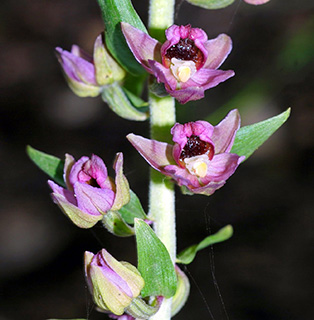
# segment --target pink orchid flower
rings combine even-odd
[[[183,104],[189,101],[198,100],[204,97],[204,91],[208,89],[216,86],[234,75],[234,71],[230,70],[226,71],[218,70],[232,49],[232,42],[229,36],[221,34],[215,39],[209,40],[205,32],[201,29],[197,28],[193,28],[189,25],[185,26],[181,26],[173,25],[165,31],[167,40],[162,44],[144,32],[124,22],[121,25],[122,30],[130,49],[137,60],[148,72],[156,77],[158,83],[163,83],[167,92]]]
[[[167,176],[171,177],[178,185],[186,188],[190,193],[210,195],[223,186],[228,178],[234,173],[239,164],[246,158],[230,152],[235,138],[236,133],[240,126],[240,116],[237,110],[232,110],[217,126],[213,126],[209,123],[205,121],[190,122],[183,125],[176,123],[171,129],[174,145],[154,140],[147,139],[137,135],[129,134],[127,138],[137,150],[152,167]]]
[[[104,38],[101,33],[96,39],[94,45],[94,51],[92,56],[76,45],[73,44],[70,52],[59,47],[56,48],[56,54],[63,71],[65,77],[70,87],[75,94],[81,97],[96,97],[101,93],[102,87],[112,83],[123,79],[125,75],[125,72],[112,57],[109,53],[105,45]]]
[[[108,176],[106,167],[102,159],[95,155],[92,155],[91,158],[84,156],[77,161],[70,155],[66,154],[66,158],[64,168],[64,180],[67,186],[66,190],[49,179],[48,183],[53,192],[52,197],[54,201],[60,208],[70,219],[74,224],[81,228],[90,228],[96,224],[110,210],[118,210],[130,200],[129,187],[128,183],[123,173],[123,153],[118,153],[115,162],[114,167],[116,175],[114,183]]]
[[[96,254],[86,251],[84,255],[85,278],[89,289],[93,297],[95,304],[99,307],[101,311],[110,312],[115,315],[120,316],[116,319],[125,320],[134,319],[127,316],[123,316],[126,308],[131,304],[134,299],[138,297],[145,284],[144,280],[137,269],[129,263],[124,261],[120,262],[115,259],[109,252],[103,249]]]

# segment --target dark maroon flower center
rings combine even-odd
[[[93,175],[91,175],[90,160],[83,164],[82,169],[83,177],[82,175],[83,181],[81,182],[84,182],[89,185],[96,188],[101,188],[96,179],[96,178],[93,177]]]
[[[179,39],[181,40],[176,44],[172,46],[166,51],[165,58],[170,61],[173,57],[174,58],[181,60],[185,60],[192,61],[196,64],[196,69],[200,69],[199,68],[203,62],[203,58],[204,58],[202,51],[197,47],[192,39],[187,38],[183,39]]]
[[[213,158],[214,154],[214,146],[210,143],[204,141],[199,138],[199,136],[193,135],[191,135],[191,136],[187,138],[187,142],[182,151],[179,159],[182,164],[184,163],[184,159],[194,157],[200,155],[207,154],[210,161]]]
[[[87,180],[87,184],[88,184],[93,187],[100,188],[99,184],[98,184],[96,179],[92,178],[88,181]]]

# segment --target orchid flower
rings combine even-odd
[[[83,228],[90,228],[96,224],[110,210],[118,210],[130,200],[129,187],[128,183],[123,173],[123,154],[118,152],[114,166],[116,172],[115,183],[108,176],[107,169],[103,161],[97,155],[92,155],[91,158],[84,156],[77,161],[70,155],[66,154],[66,158],[64,168],[64,180],[68,189],[64,189],[49,179],[48,183],[53,192],[52,197],[54,201],[61,209],[72,221],[77,226]]]
[[[217,126],[213,126],[209,123],[205,121],[199,121],[182,124],[176,123],[171,130],[172,138],[174,145],[154,140],[147,139],[137,135],[129,134],[127,138],[137,150],[152,167],[167,176],[173,179],[178,185],[186,188],[188,192],[198,194],[210,195],[223,186],[228,178],[234,173],[239,164],[246,158],[230,152],[235,138],[236,133],[240,126],[240,116],[237,110],[232,110]]]
[[[63,70],[66,79],[70,87],[75,94],[81,97],[94,97],[99,95],[102,89],[101,87],[123,79],[125,75],[125,72],[112,57],[109,53],[104,43],[103,35],[101,33],[95,40],[93,57],[77,45],[73,45],[70,52],[57,47],[56,50],[57,56]]]
[[[137,269],[132,265],[126,262],[120,262],[118,261],[104,249],[103,249],[96,254],[86,251],[84,256],[85,274],[86,279],[89,289],[93,296],[95,304],[102,310],[111,312],[115,315],[122,316],[121,318],[119,319],[132,319],[132,317],[121,315],[125,312],[125,308],[129,307],[133,300],[138,297],[145,284],[144,280]]]
[[[205,90],[216,86],[234,75],[234,71],[230,70],[226,71],[221,70],[217,70],[224,61],[232,49],[232,43],[230,37],[224,34],[220,34],[216,39],[209,40],[205,32],[201,29],[197,28],[193,28],[189,25],[185,26],[172,25],[165,32],[167,40],[162,44],[144,32],[128,24],[123,22],[121,27],[129,47],[136,59],[148,72],[156,77],[158,83],[163,83],[167,92],[183,104],[189,101],[203,98]]]

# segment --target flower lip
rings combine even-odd
[[[169,68],[170,66],[171,59],[174,58],[186,61],[193,61],[195,64],[197,70],[199,70],[204,64],[207,58],[208,53],[204,46],[205,43],[208,39],[206,33],[202,30],[198,28],[191,28],[191,25],[181,26],[174,25],[166,30],[166,35],[167,41],[162,45],[161,50],[162,62],[165,67]]]
[[[183,161],[187,158],[190,158],[206,154],[207,155],[209,160],[212,160],[213,157],[215,152],[214,149],[214,145],[211,143],[201,140],[200,137],[195,135],[191,135],[191,136],[187,138],[187,142],[183,149],[182,150],[179,158],[179,162],[181,166],[185,166],[185,161]]]
[[[171,59],[175,58],[179,60],[189,61],[193,61],[197,70],[203,65],[204,60],[204,56],[201,50],[196,46],[194,41],[191,39],[187,38],[183,39],[181,38],[177,44],[173,45],[168,49],[167,50],[165,55],[163,58],[163,62],[166,67],[169,67]]]

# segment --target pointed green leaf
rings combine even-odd
[[[219,9],[224,8],[228,6],[234,2],[234,0],[187,0],[190,4],[201,7],[207,9]]]
[[[198,244],[197,245],[193,245],[185,249],[181,252],[178,254],[176,262],[178,263],[187,264],[191,263],[194,259],[196,255],[197,252],[213,244],[218,243],[224,241],[228,239],[232,236],[233,232],[233,229],[231,225],[227,225],[227,226],[221,229],[216,233],[207,237]]]
[[[122,88],[117,82],[113,83],[113,84],[103,87],[102,96],[103,101],[107,103],[110,108],[118,115],[123,118],[129,120],[140,121],[145,121],[148,117],[148,113],[139,111],[139,109],[135,108],[124,92]]]
[[[231,153],[235,153],[241,156],[246,156],[245,160],[249,158],[253,153],[259,147],[277,130],[285,123],[288,118],[290,114],[290,108],[284,112],[278,115],[269,119],[250,125],[243,127],[239,129],[236,135],[234,144],[232,148]]]
[[[31,160],[43,171],[47,174],[57,183],[65,187],[65,184],[63,178],[63,173],[64,161],[63,161],[56,157],[45,153],[35,149],[28,145],[26,148],[26,151]]]
[[[162,295],[161,296],[168,298],[172,297],[176,293],[177,281],[175,270],[169,254],[166,248],[154,232],[143,220],[135,219],[135,231],[137,247],[138,263],[138,269],[145,281],[145,286],[141,292],[142,297]]]
[[[123,88],[124,88],[131,92],[135,95],[137,96],[141,96],[143,92],[145,85],[146,87],[146,82],[148,75],[146,72],[145,74],[138,76],[133,76],[132,74],[128,73],[127,74],[123,81]]]
[[[130,73],[137,75],[145,73],[145,71],[136,60],[128,47],[121,30],[120,23],[122,22],[126,22],[139,29],[147,33],[146,29],[140,18],[136,12],[130,0],[98,0],[105,26],[105,39],[107,47],[116,60]]]
[[[146,107],[148,106],[148,102],[145,101],[138,96],[133,93],[125,88],[123,86],[122,88],[124,92],[127,96],[133,106],[137,108],[141,108]]]
[[[130,191],[130,201],[124,206],[120,209],[118,211],[126,223],[130,224],[134,224],[134,218],[138,218],[143,219],[143,220],[148,219],[142,206],[136,194],[131,190]]]
[[[109,211],[102,217],[102,222],[105,228],[111,233],[117,236],[124,237],[134,236],[134,231],[131,227],[126,224],[119,213],[115,211]]]

